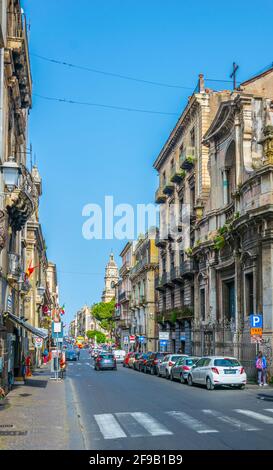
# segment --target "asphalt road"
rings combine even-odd
[[[96,371],[87,351],[82,351],[80,361],[68,363],[68,370],[66,380],[67,399],[71,417],[71,440],[73,448],[83,448],[93,450],[149,450],[190,450],[273,449],[273,389],[259,389],[253,386],[244,390],[226,389],[218,389],[210,391],[198,386],[190,387],[176,382],[141,373],[119,366],[117,371]]]

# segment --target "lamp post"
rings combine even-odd
[[[21,171],[19,166],[15,160],[13,156],[10,156],[8,160],[9,161],[4,162],[2,166],[1,167],[1,171],[3,175],[4,183],[10,193],[14,188],[18,186],[18,183],[20,172]]]

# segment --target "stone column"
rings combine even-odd
[[[263,310],[263,325],[264,333],[269,332],[272,334],[273,326],[273,264],[273,244],[267,243],[262,245],[262,276]]]

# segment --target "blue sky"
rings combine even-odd
[[[194,89],[199,72],[212,79],[229,79],[233,60],[239,64],[238,80],[244,80],[272,62],[273,58],[271,48],[273,32],[268,26],[268,19],[273,15],[273,3],[269,0],[264,0],[260,9],[254,2],[232,0],[228,2],[210,1],[186,2],[179,0],[48,0],[21,0],[30,25],[30,51],[50,58],[147,80],[176,84]],[[105,195],[113,195],[115,203],[135,204],[153,202],[158,177],[151,166],[177,120],[176,116],[135,113],[48,101],[34,96],[30,120],[29,135],[43,181],[43,195],[40,206],[41,221],[48,248],[48,258],[57,263],[61,302],[66,304],[66,322],[70,321],[75,313],[82,305],[99,301],[104,283],[104,268],[112,247],[116,258],[125,242],[116,240],[86,241],[82,235],[82,207],[88,203],[103,204]],[[188,89],[153,86],[69,68],[44,61],[33,55],[31,59],[34,93],[47,96],[174,113],[180,113],[192,91]]]

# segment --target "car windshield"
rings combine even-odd
[[[111,354],[100,354],[100,357],[104,359],[113,359],[113,355]]]
[[[239,364],[238,360],[230,358],[225,358],[221,359],[215,359],[214,361],[214,365],[217,366],[223,367],[228,366],[240,366],[240,362]]]
[[[171,361],[175,362],[179,360],[178,359],[182,358],[180,357],[182,356],[171,356]]]
[[[198,358],[194,358],[190,359],[187,359],[186,361],[186,365],[191,366],[197,362],[198,360]]]
[[[156,358],[162,358],[166,355],[163,353],[158,353],[157,355],[156,353]]]

